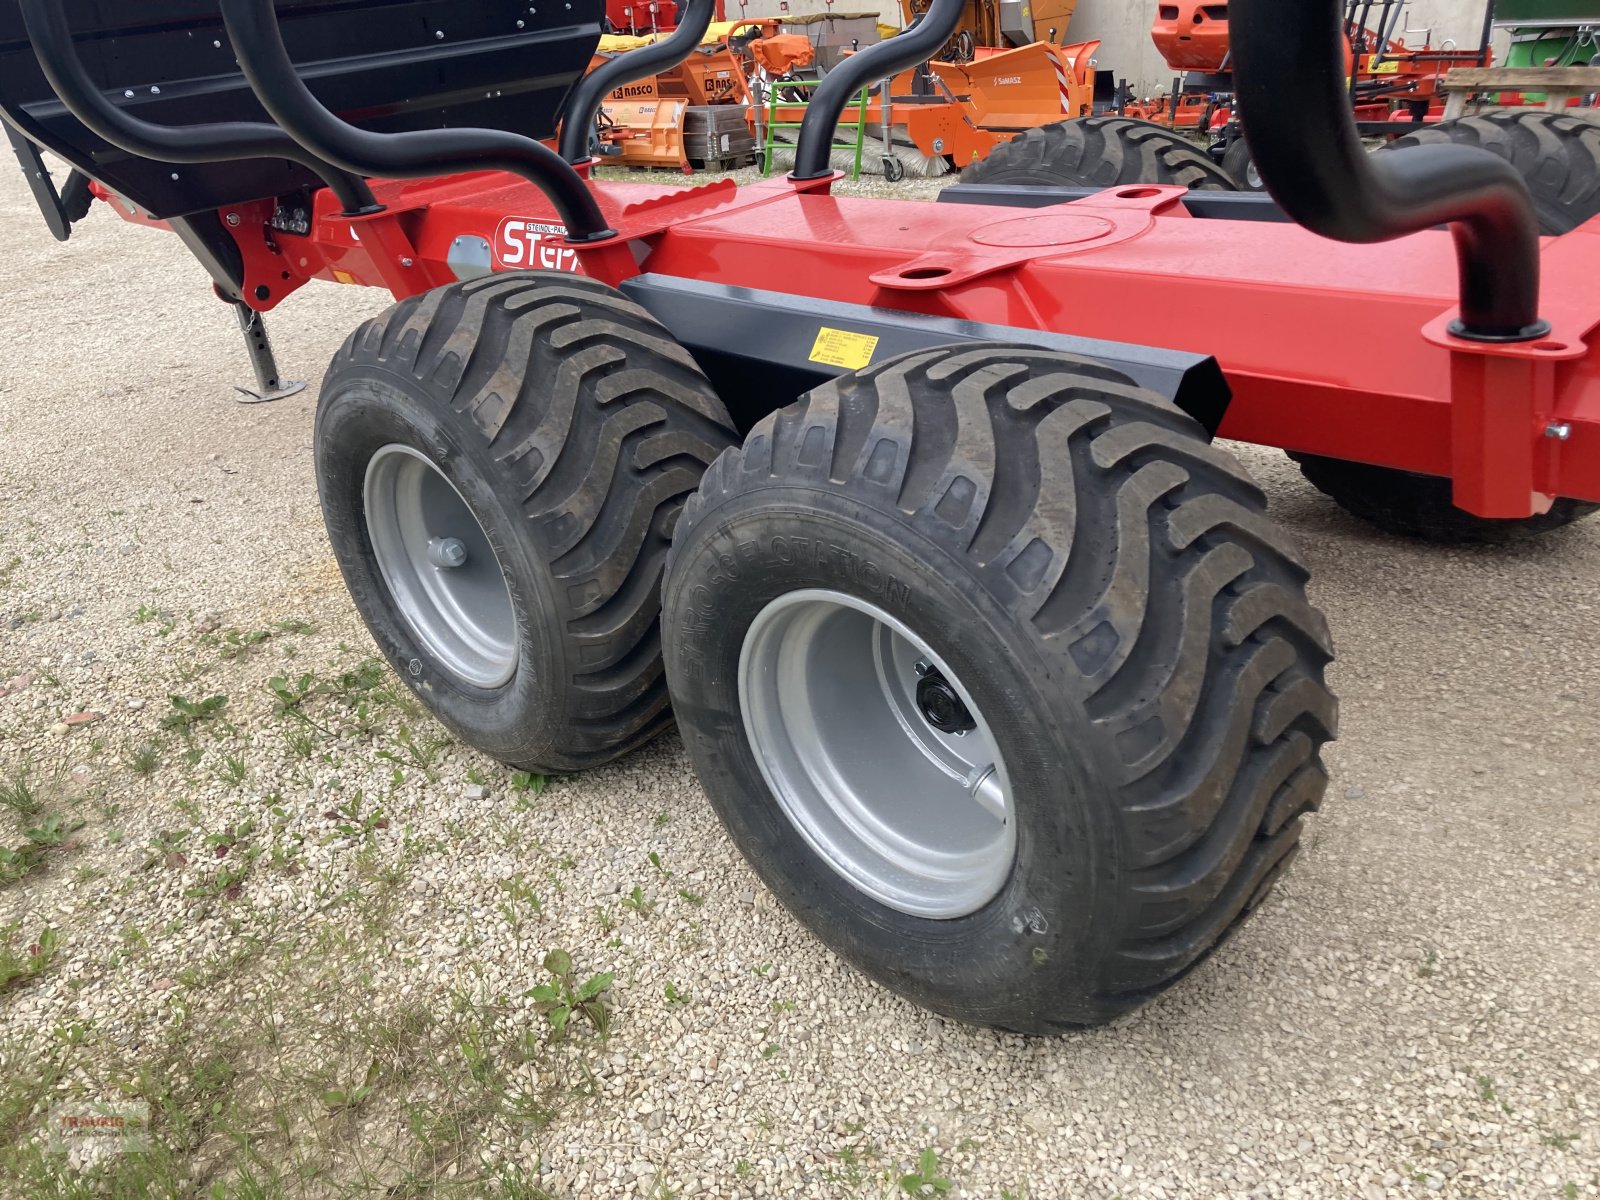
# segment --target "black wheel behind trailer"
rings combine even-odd
[[[1380,148],[1380,154],[1416,145],[1450,143],[1481,147],[1509,161],[1524,177],[1532,194],[1542,233],[1562,235],[1600,213],[1600,123],[1552,112],[1528,110],[1503,110],[1446,121],[1404,136]]]
[[[1179,185],[1198,190],[1237,190],[1232,179],[1189,139],[1155,123],[1122,117],[1101,117],[1059,122],[1029,129],[963,171],[962,183],[1113,187],[1141,183]]]
[[[1557,499],[1547,513],[1521,519],[1491,519],[1469,513],[1453,505],[1450,479],[1317,456],[1291,454],[1307,481],[1353,515],[1381,529],[1397,535],[1448,544],[1511,542],[1561,529],[1600,510],[1600,505],[1568,499]]]
[[[1379,149],[1379,154],[1421,144],[1455,143],[1482,147],[1508,160],[1523,174],[1532,195],[1543,233],[1560,236],[1600,214],[1600,124],[1551,112],[1503,110],[1445,122],[1404,136]],[[1350,513],[1393,534],[1445,543],[1491,543],[1512,541],[1560,529],[1600,511],[1600,505],[1558,498],[1547,513],[1523,519],[1488,519],[1465,512],[1451,502],[1451,483],[1447,479],[1318,456],[1291,454],[1308,481]]]
[[[1265,191],[1265,186],[1257,169],[1247,143],[1243,137],[1238,137],[1229,147],[1223,157],[1221,167],[1235,183],[1239,190],[1256,192]]]
[[[646,742],[671,720],[660,659],[659,588],[666,552],[683,505],[709,463],[735,440],[727,414],[691,357],[646,312],[604,285],[575,275],[527,271],[481,278],[403,301],[352,334],[329,368],[318,412],[316,442],[319,489],[333,549],[358,609],[387,659],[433,713],[467,743],[518,768],[565,772],[598,765]]]
[[[1031,1033],[1102,1023],[1156,995],[1202,961],[1263,898],[1295,854],[1303,815],[1318,808],[1326,781],[1318,750],[1334,734],[1336,706],[1322,679],[1332,651],[1323,617],[1305,601],[1306,571],[1266,515],[1263,495],[1189,417],[1107,367],[1058,353],[996,344],[918,351],[826,385],[757,425],[743,446],[717,461],[687,508],[668,561],[663,621],[668,676],[683,740],[719,815],[750,863],[786,906],[840,954],[899,993],[955,1018]]]

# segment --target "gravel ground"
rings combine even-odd
[[[313,377],[305,397],[255,409],[234,405],[228,389],[247,375],[236,329],[176,240],[97,214],[63,247],[49,240],[15,171],[0,177],[0,709],[0,846],[29,846],[0,876],[0,1186],[20,1195],[110,1194],[638,1196],[883,1196],[914,1192],[982,1197],[1572,1197],[1600,1195],[1600,652],[1595,634],[1600,522],[1515,549],[1445,551],[1370,534],[1311,491],[1275,452],[1243,451],[1309,556],[1342,653],[1332,677],[1346,707],[1329,802],[1294,870],[1246,930],[1172,994],[1103,1031],[1034,1042],[932,1019],[846,969],[771,903],[720,832],[674,738],[609,769],[542,787],[445,740],[376,661],[331,563],[315,500],[309,439],[319,367],[382,296],[320,285],[299,293],[271,323],[286,372]],[[56,1102],[133,1098],[154,1108],[151,1152],[99,1165],[43,1152],[44,1113]],[[536,996],[553,949],[570,954],[572,984],[612,972],[603,1042],[580,1014],[558,1042]]]

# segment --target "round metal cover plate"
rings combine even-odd
[[[982,227],[970,235],[971,241],[982,245],[1005,248],[1066,246],[1097,240],[1114,232],[1117,226],[1111,221],[1097,216],[1055,213],[1042,213],[1013,219]]]

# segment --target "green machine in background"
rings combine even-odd
[[[1511,37],[1511,45],[1503,65],[1510,68],[1584,66],[1600,55],[1600,0],[1491,0],[1490,19],[1493,28],[1507,30]]]

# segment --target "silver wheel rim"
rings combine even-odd
[[[972,697],[943,660],[903,623],[873,604],[834,590],[795,591],[772,602],[757,615],[745,637],[739,663],[739,693],[746,733],[766,783],[786,815],[812,848],[839,874],[872,899],[904,913],[932,919],[953,919],[977,911],[999,894],[1010,874],[1016,853],[1016,825],[1009,780],[993,734]],[[958,696],[972,727],[960,735],[936,728],[918,691],[934,675]]]
[[[510,592],[489,538],[458,491],[427,457],[408,445],[390,444],[376,451],[368,465],[363,489],[367,532],[380,572],[404,621],[427,653],[464,682],[485,689],[502,686],[514,676],[518,658],[517,625]]]
[[[1262,190],[1263,186],[1257,166],[1252,159],[1246,163],[1245,175],[1247,186],[1254,190]]]

